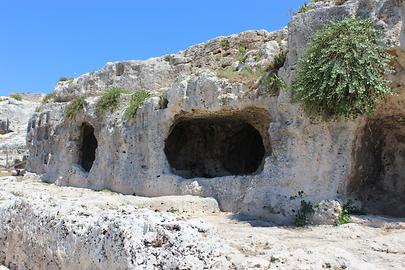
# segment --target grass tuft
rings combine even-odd
[[[127,92],[122,88],[117,87],[108,90],[99,98],[96,104],[96,112],[100,113],[104,113],[108,110],[112,112],[113,111],[118,108],[119,104],[120,104],[121,96],[122,93]]]
[[[124,116],[127,120],[129,120],[135,118],[136,115],[138,110],[148,98],[152,96],[153,95],[149,92],[145,90],[140,90],[132,95],[128,106],[125,111]]]
[[[72,119],[75,115],[83,110],[86,103],[85,98],[83,97],[77,97],[77,98],[70,102],[66,109],[66,114],[69,119]]]

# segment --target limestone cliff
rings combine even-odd
[[[147,60],[109,63],[101,70],[61,82],[55,87],[55,98],[32,117],[28,127],[29,167],[33,172],[42,173],[44,181],[99,190],[106,188],[126,194],[150,196],[191,194],[216,197],[222,210],[271,219],[282,223],[291,222],[302,199],[315,202],[323,200],[357,198],[370,212],[405,216],[405,209],[401,206],[387,212],[395,205],[404,205],[405,178],[403,167],[405,147],[404,135],[405,97],[405,27],[404,23],[405,6],[402,0],[357,0],[337,5],[332,1],[319,1],[309,6],[309,11],[294,15],[287,28],[276,32],[250,31],[227,37],[221,37],[192,47],[177,54]],[[390,79],[398,95],[390,98],[380,106],[373,117],[361,117],[355,120],[325,121],[311,119],[302,111],[301,104],[292,101],[290,87],[295,77],[297,63],[313,34],[328,22],[347,17],[370,18],[381,31],[395,60],[396,71]],[[126,89],[118,109],[112,112],[101,113],[96,110],[96,103],[107,90],[115,87]],[[125,119],[124,114],[132,93],[147,89],[155,95],[145,102],[133,120]],[[65,110],[69,103],[77,97],[86,97],[85,110],[72,118],[66,117]],[[287,84],[287,91],[269,91],[269,78],[275,71]],[[283,67],[274,71],[275,63],[288,51]]]

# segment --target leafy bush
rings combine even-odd
[[[388,86],[388,82],[383,76],[392,70],[389,64],[390,56],[381,44],[380,37],[380,32],[376,30],[370,20],[346,19],[342,21],[331,23],[315,34],[310,44],[299,63],[297,79],[293,85],[293,90],[296,98],[304,103],[305,109],[309,112],[330,116],[335,115],[353,118],[364,113],[372,113],[375,109],[377,102],[386,94],[393,94],[392,89]]]
[[[127,119],[133,119],[136,115],[139,108],[143,104],[145,100],[152,96],[151,93],[145,90],[140,90],[132,95],[128,106],[125,111],[124,116]]]
[[[301,200],[301,207],[298,211],[294,222],[295,225],[300,227],[304,226],[308,224],[310,219],[314,214],[315,212],[313,204],[304,200]]]
[[[86,103],[85,98],[83,97],[79,97],[70,102],[66,109],[66,114],[69,119],[71,119],[78,113],[82,111]]]
[[[23,98],[22,97],[20,94],[11,94],[10,97],[16,100],[21,101],[22,101]]]
[[[45,104],[49,102],[50,100],[55,98],[56,96],[56,92],[52,92],[48,94],[43,98],[42,103],[43,104]]]
[[[349,223],[352,220],[350,215],[364,215],[367,213],[355,206],[351,200],[349,200],[343,205],[341,215],[340,213],[339,218],[338,225]]]
[[[96,110],[98,113],[102,113],[108,110],[113,111],[118,108],[121,98],[121,94],[125,92],[125,89],[116,87],[118,88],[113,88],[106,91],[99,99],[96,104]]]
[[[343,208],[341,214],[340,212],[339,217],[338,224],[336,225],[341,225],[346,224],[351,222],[351,218],[349,213],[348,213],[347,209]]]

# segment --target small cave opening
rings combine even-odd
[[[247,175],[256,173],[263,168],[264,158],[269,149],[265,147],[265,142],[269,142],[269,138],[264,138],[256,127],[250,123],[249,118],[242,114],[235,114],[233,115],[213,115],[179,118],[173,125],[170,133],[165,142],[165,146],[164,151],[172,170],[172,172],[185,178],[193,178],[197,177],[210,178],[233,175]],[[250,113],[246,114],[257,123],[264,118]],[[266,120],[262,130],[267,132],[266,125]]]
[[[348,191],[360,200],[365,211],[372,214],[378,214],[399,217],[405,217],[405,117],[391,117],[372,120],[366,124],[358,138],[354,154],[354,167],[352,177],[348,186]]]
[[[98,144],[97,140],[94,134],[94,127],[87,123],[83,123],[81,129],[81,134],[80,155],[80,164],[85,171],[89,172],[93,165],[95,159],[96,151]]]

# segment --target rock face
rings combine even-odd
[[[239,217],[232,214],[216,213],[218,207],[213,199],[189,196],[145,198],[102,191],[98,192],[86,189],[54,186],[40,181],[37,176],[28,174],[23,179],[14,177],[0,177],[0,265],[4,264],[11,269],[188,269],[192,270],[209,269],[231,270],[264,269],[405,269],[405,220],[371,216],[353,217],[353,223],[337,226],[322,226],[302,228],[280,227],[258,220],[244,220],[239,223]]]
[[[28,155],[28,150],[26,146],[26,133],[28,121],[34,112],[36,107],[41,103],[38,100],[37,95],[32,96],[28,94],[24,94],[22,102],[9,97],[0,97],[0,167],[5,167],[7,162],[6,158],[8,154],[9,166],[13,165],[15,160],[23,161]]]
[[[3,189],[0,192],[0,265],[5,264],[11,269],[205,269],[228,269],[230,264],[219,252],[220,242],[216,240],[214,231],[211,238],[205,239],[205,233],[211,227],[203,223],[184,222],[175,213],[157,212],[144,208],[151,200],[127,196],[118,196],[112,193],[96,194],[85,190],[71,189],[62,190],[33,182],[18,183],[14,177],[0,179]],[[199,210],[218,211],[215,200],[198,198],[183,197],[171,199],[159,198],[167,204],[174,206],[183,204],[183,208],[175,208],[176,211],[193,211],[190,202]],[[165,210],[159,204],[156,209]]]
[[[215,197],[222,210],[236,212],[251,216],[268,218],[279,223],[291,223],[302,199],[314,202],[325,200],[344,200],[350,196],[360,200],[368,212],[405,216],[405,209],[400,207],[386,213],[394,205],[405,205],[404,151],[405,87],[405,6],[402,0],[349,1],[339,6],[326,2],[312,4],[308,12],[294,16],[287,29],[276,32],[250,31],[228,37],[221,37],[190,48],[175,55],[141,61],[109,63],[100,71],[86,74],[78,78],[59,83],[55,90],[55,98],[31,118],[28,130],[28,143],[30,151],[29,167],[32,171],[43,174],[43,180],[61,185],[68,185],[99,190],[106,188],[122,193],[146,196],[179,195],[186,194]],[[290,91],[277,91],[269,93],[267,85],[270,72],[266,68],[288,48],[287,60],[278,73],[290,87],[295,77],[297,63],[312,35],[326,23],[346,17],[369,18],[380,28],[394,58],[396,71],[391,80],[398,95],[387,99],[372,117],[362,117],[352,121],[324,121],[311,119],[302,112],[300,104],[292,101]],[[96,112],[95,105],[100,96],[111,87],[122,87],[131,93],[144,89],[157,93],[162,97],[149,98],[139,110],[135,119],[127,121],[123,116],[130,98],[129,94],[124,94],[119,109],[103,114]],[[84,112],[70,119],[64,115],[68,102],[79,96],[87,97]],[[369,132],[375,129],[383,132]]]

